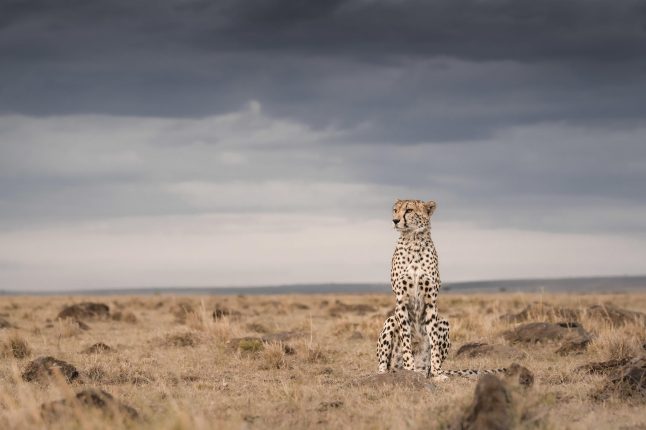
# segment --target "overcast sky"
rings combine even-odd
[[[34,290],[150,286],[215,286],[334,282],[388,282],[390,258],[396,235],[391,226],[391,205],[396,198],[434,199],[439,204],[432,223],[444,281],[508,278],[646,274],[646,6],[642,1],[586,0],[351,0],[347,1],[67,0],[0,0],[0,289]]]

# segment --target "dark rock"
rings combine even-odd
[[[107,415],[113,417],[119,415],[135,420],[139,418],[139,414],[136,409],[126,404],[114,399],[112,395],[102,390],[96,389],[87,389],[77,393],[73,398],[59,400],[43,404],[40,411],[45,419],[54,419],[74,416],[76,411],[80,409],[87,409],[98,410]]]
[[[578,323],[570,322],[556,324],[543,322],[535,322],[520,325],[511,330],[506,331],[502,333],[503,337],[510,342],[516,342],[533,343],[551,341],[555,341],[565,339],[572,339],[589,338],[590,336]]]
[[[498,430],[511,429],[513,426],[513,408],[511,395],[505,383],[495,376],[488,374],[480,378],[476,387],[473,401],[467,412],[461,421],[459,428],[466,430]]]
[[[594,362],[579,366],[573,370],[577,371],[575,372],[580,372],[592,374],[607,374],[623,366],[631,360],[630,356],[625,358],[615,359],[603,362]]]
[[[71,318],[76,320],[98,318],[108,318],[110,310],[109,306],[101,303],[87,302],[80,303],[65,307],[58,315],[58,319]]]
[[[607,384],[597,393],[593,396],[599,399],[605,399],[613,394],[623,399],[631,398],[642,400],[646,399],[646,356],[632,358],[626,364],[615,370],[609,375]]]
[[[581,354],[585,352],[592,339],[589,337],[582,336],[581,338],[569,340],[564,342],[555,352],[556,353],[563,356],[573,354]]]
[[[82,351],[82,353],[87,354],[97,354],[102,353],[113,352],[113,349],[105,343],[100,342],[94,344]]]
[[[502,358],[518,359],[526,357],[526,353],[522,352],[515,348],[506,345],[496,344],[489,344],[477,342],[470,342],[462,345],[456,353],[456,357],[464,356],[467,357],[472,358],[484,356],[494,356]]]
[[[360,386],[367,386],[377,388],[387,386],[399,386],[417,390],[424,389],[434,389],[434,384],[424,374],[408,370],[398,370],[393,372],[382,373],[369,375],[355,380],[350,383],[351,385]]]
[[[53,376],[55,372],[60,372],[66,379],[69,382],[79,377],[79,373],[74,366],[61,360],[59,360],[50,356],[40,357],[29,363],[22,374],[22,378],[27,382],[38,381],[44,381]]]
[[[606,304],[602,305],[594,305],[589,307],[586,312],[588,317],[591,318],[600,320],[616,326],[622,326],[631,322],[644,324],[646,321],[646,314],[639,312],[620,308],[610,304]]]
[[[521,386],[525,387],[529,387],[533,385],[534,381],[534,376],[532,372],[527,368],[516,363],[514,363],[507,368],[504,374],[508,381],[514,382]]]

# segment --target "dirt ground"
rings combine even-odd
[[[455,428],[473,400],[476,381],[457,377],[437,383],[408,376],[376,379],[376,339],[393,302],[391,295],[352,295],[198,296],[0,297],[0,395],[0,429],[55,428],[117,429],[304,428],[400,429]],[[440,314],[450,320],[452,348],[444,365],[446,369],[503,367],[515,362],[530,369],[536,380],[530,388],[510,385],[514,427],[556,429],[646,429],[646,403],[641,396],[628,397],[605,390],[609,373],[576,369],[591,362],[625,359],[646,354],[646,325],[637,313],[615,320],[614,309],[646,312],[646,293],[622,294],[522,294],[506,293],[462,295],[452,293],[439,296]],[[530,322],[573,323],[560,325],[566,330],[555,338],[523,340],[505,332]],[[77,374],[57,371],[27,373],[31,361],[49,355],[75,367]],[[84,302],[100,303],[109,306],[67,311],[64,319],[57,316],[67,306]],[[76,402],[73,395],[91,388],[102,390],[112,398],[82,394]],[[487,344],[478,346],[456,356],[460,346],[472,342]],[[570,351],[555,352],[572,340],[580,342]]]

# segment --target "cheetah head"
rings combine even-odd
[[[430,218],[436,207],[436,203],[432,201],[425,202],[420,200],[397,200],[393,207],[393,218],[394,227],[397,231],[404,232],[408,232],[427,227],[430,222]]]

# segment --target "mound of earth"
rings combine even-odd
[[[512,363],[507,369],[504,374],[507,381],[525,387],[529,387],[533,385],[534,381],[534,376],[532,372],[527,368],[516,363]]]
[[[59,319],[71,318],[76,320],[98,318],[109,318],[110,314],[110,309],[108,305],[102,303],[88,302],[82,302],[74,305],[66,306],[58,315]]]
[[[632,359],[609,374],[607,383],[594,397],[602,400],[614,394],[623,399],[633,399],[646,400],[646,356],[640,356]]]
[[[468,430],[511,429],[513,426],[513,407],[511,394],[506,384],[494,375],[485,375],[480,378],[476,387],[473,401],[457,426],[458,429]]]
[[[75,367],[68,363],[50,356],[46,356],[37,358],[29,363],[22,374],[22,378],[27,382],[38,381],[45,381],[58,372],[69,382],[79,377],[79,373]]]
[[[457,357],[464,356],[470,358],[485,356],[492,356],[501,358],[516,359],[520,359],[526,357],[527,354],[513,347],[500,344],[491,344],[476,342],[470,342],[462,345],[457,351],[455,356]]]
[[[538,320],[542,321],[546,320],[555,321],[577,321],[580,317],[580,311],[573,309],[556,306],[546,303],[537,302],[529,304],[525,309],[517,313],[508,313],[501,316],[500,319],[507,322],[513,323],[530,321],[531,320]]]
[[[586,311],[587,317],[594,319],[601,320],[616,326],[622,326],[628,323],[634,322],[635,323],[646,323],[646,314],[639,312],[620,308],[610,304],[605,304],[603,305],[594,305],[589,307]]]
[[[615,359],[603,362],[594,362],[579,366],[574,369],[577,372],[582,372],[592,374],[607,374],[627,364],[632,358],[630,357],[624,357],[626,358]]]
[[[506,331],[502,333],[503,337],[510,342],[515,343],[533,343],[575,339],[590,338],[590,334],[584,330],[580,324],[572,322],[556,323],[536,322],[519,325],[513,329]]]
[[[78,392],[74,397],[50,402],[41,405],[41,412],[44,418],[50,419],[77,416],[76,412],[80,409],[87,409],[100,411],[106,415],[113,417],[117,415],[124,416],[133,420],[139,418],[139,414],[136,409],[126,404],[114,399],[112,395],[102,390],[93,388]]]

